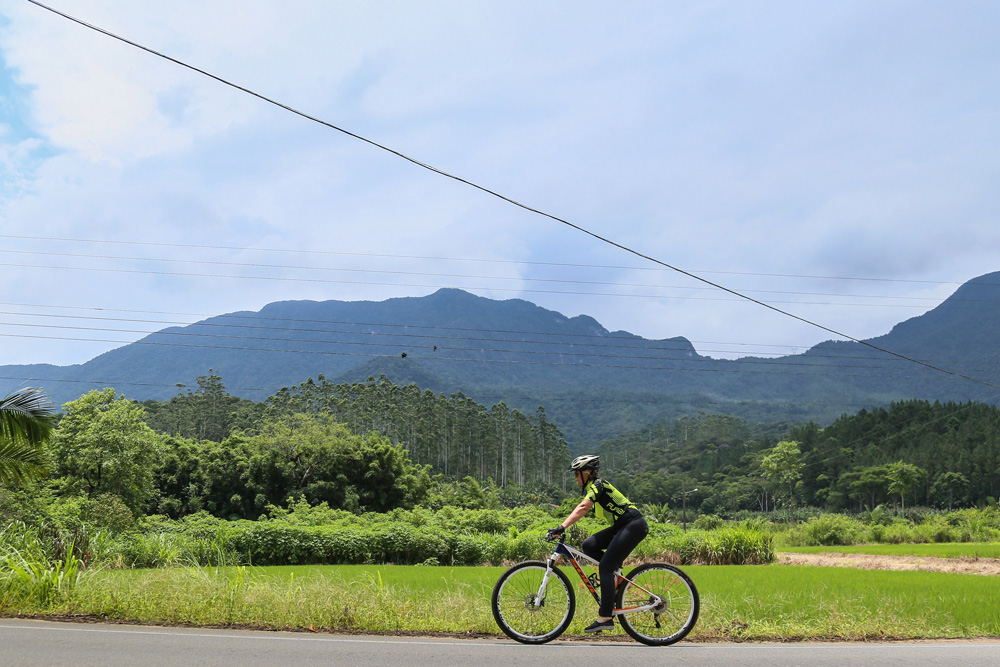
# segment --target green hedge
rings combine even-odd
[[[553,547],[540,538],[563,517],[555,517],[544,507],[504,510],[468,510],[446,507],[435,512],[423,509],[357,516],[344,512],[286,511],[277,519],[227,521],[201,514],[174,521],[162,517],[146,519],[137,530],[116,534],[104,531],[89,537],[83,533],[74,536],[89,562],[109,567],[160,567],[178,565],[254,564],[258,565],[382,563],[460,565],[502,564],[548,557]],[[690,563],[723,563],[732,564],[770,562],[774,557],[769,535],[737,524],[718,529],[682,531],[679,527],[651,522],[650,536],[635,551],[635,558]],[[588,517],[569,529],[569,542],[578,546],[589,535],[605,527],[599,522]],[[6,541],[13,546],[27,527],[6,532]],[[34,537],[39,544],[50,538],[39,534]],[[0,552],[5,534],[0,532]]]

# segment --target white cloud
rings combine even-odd
[[[1000,100],[993,81],[998,56],[988,29],[1000,10],[971,4],[962,11],[903,3],[636,3],[611,10],[606,3],[502,3],[179,1],[153,7],[120,0],[65,1],[67,12],[561,217],[687,270],[722,272],[706,276],[735,289],[760,290],[762,298],[855,336],[875,336],[920,309],[835,305],[861,301],[848,295],[922,296],[927,285],[906,280],[957,282],[1000,267],[1000,250],[988,230],[996,229]],[[371,299],[430,292],[437,283],[476,288],[499,299],[520,296],[570,315],[590,313],[606,326],[656,338],[683,335],[699,341],[808,346],[830,335],[739,301],[675,273],[544,266],[527,261],[641,267],[641,260],[208,79],[26,4],[4,2],[0,52],[25,104],[10,107],[19,131],[0,136],[0,215],[4,227],[33,236],[415,256],[482,258],[482,265],[384,257],[321,256],[328,268],[394,270],[428,275],[355,274],[337,285],[330,272],[267,268],[290,282],[153,274],[148,262],[106,259],[101,267],[148,271],[134,274],[73,270],[83,259],[46,260],[57,269],[4,268],[0,286],[39,302],[186,312],[222,312],[294,298]],[[308,256],[144,245],[97,247],[7,240],[6,248],[37,251],[55,245],[66,252],[306,266]],[[85,361],[95,348],[37,341],[5,347],[5,364],[14,361]],[[892,278],[899,282],[815,281],[791,275]],[[173,273],[211,273],[209,266],[170,268]],[[623,295],[654,293],[658,298],[581,295],[586,291]],[[217,272],[251,271],[219,263]],[[485,277],[448,279],[438,272]]]

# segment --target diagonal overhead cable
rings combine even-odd
[[[317,117],[311,115],[200,68],[150,48],[58,10],[35,0],[26,0],[30,3],[73,22],[158,57],[200,74],[306,119],[385,151],[413,164],[468,186],[530,212],[557,222],[625,252],[770,310],[774,312],[883,353],[946,374],[980,384],[1000,389],[1000,385],[995,384],[915,359],[873,344],[780,308],[658,259],[608,238],[565,219],[520,202],[496,191],[418,160],[392,148]]]

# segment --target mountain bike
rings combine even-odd
[[[517,641],[528,644],[542,644],[556,639],[567,629],[573,618],[576,606],[575,590],[568,575],[556,565],[560,556],[566,558],[596,602],[600,602],[599,584],[596,572],[589,576],[584,574],[581,562],[596,567],[599,563],[565,541],[565,533],[557,538],[541,538],[556,543],[554,551],[547,561],[526,561],[513,565],[502,574],[492,592],[491,605],[495,620],[506,635]],[[616,572],[616,598],[614,614],[625,631],[637,641],[654,646],[670,645],[684,638],[697,622],[700,604],[698,592],[693,582],[680,568],[664,563],[650,563],[637,566],[626,577]]]

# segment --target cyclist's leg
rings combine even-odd
[[[596,533],[585,539],[581,546],[581,550],[588,556],[600,562],[604,555],[605,551],[615,536],[617,530],[612,526]]]
[[[644,518],[640,517],[621,527],[607,546],[605,553],[600,562],[599,569],[601,588],[601,599],[599,615],[604,618],[613,615],[616,584],[615,571],[621,568],[625,560],[635,548],[648,534],[648,525]]]

